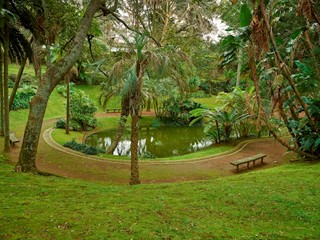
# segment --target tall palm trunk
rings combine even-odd
[[[131,175],[130,182],[128,182],[132,185],[140,184],[139,174],[138,155],[138,151],[139,131],[139,116],[138,114],[134,114],[133,116],[132,114],[131,129]]]
[[[4,46],[4,93],[3,98],[4,98],[3,102],[4,106],[4,151],[9,153],[10,149],[9,130],[9,96],[8,87],[9,89],[8,83],[9,77],[8,73],[9,61],[9,27],[6,22],[4,28],[5,33]]]
[[[94,15],[102,5],[103,1],[99,0],[91,0],[79,26],[79,29],[75,38],[73,46],[68,52],[63,59],[58,62],[53,64],[47,69],[46,73],[41,81],[36,94],[33,98],[30,105],[30,110],[23,141],[19,157],[19,160],[15,168],[16,171],[29,172],[38,172],[35,162],[38,144],[41,132],[41,128],[49,97],[51,93],[64,76],[71,68],[79,57],[80,55],[82,46],[86,38],[87,33],[90,27]]]
[[[121,139],[124,132],[127,120],[129,114],[129,110],[130,98],[127,96],[125,96],[122,101],[121,106],[121,114],[119,122],[119,126],[116,134],[111,144],[108,148],[107,150],[107,154],[112,154],[116,148],[118,144]]]
[[[139,130],[139,120],[141,104],[141,91],[142,87],[143,71],[142,63],[139,59],[136,64],[137,84],[135,87],[134,91],[131,96],[130,102],[131,106],[131,115],[132,119],[131,126],[131,175],[130,182],[129,182],[131,185],[140,184],[139,174],[138,155]]]
[[[1,44],[0,46],[0,136],[4,136],[4,100],[3,102],[4,96],[4,92],[3,75],[3,62]]]

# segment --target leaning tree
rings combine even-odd
[[[81,54],[81,49],[85,40],[92,21],[97,11],[102,10],[105,15],[114,11],[117,6],[117,0],[113,1],[113,6],[109,8],[106,5],[107,0],[91,0],[88,5],[80,23],[76,34],[72,41],[71,46],[66,53],[60,60],[53,63],[48,66],[46,72],[40,81],[37,92],[30,104],[30,110],[23,141],[19,157],[19,160],[15,167],[15,171],[20,172],[38,172],[35,162],[39,139],[40,138],[41,128],[45,112],[50,94],[65,75],[75,63]]]

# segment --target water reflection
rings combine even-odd
[[[204,135],[202,128],[192,127],[161,127],[157,128],[145,127],[140,128],[140,136],[138,152],[140,156],[151,157],[167,157],[188,154],[199,150],[211,145],[212,141]],[[89,145],[107,149],[111,145],[112,139],[116,132],[116,129],[99,132],[91,135],[87,137],[85,143]],[[130,133],[128,130],[124,135],[113,153],[114,155],[125,156],[130,156]]]

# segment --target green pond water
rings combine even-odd
[[[159,158],[183,155],[197,151],[211,145],[212,141],[203,133],[203,128],[197,127],[161,127],[157,128],[147,127],[143,127],[140,129],[139,142],[139,155],[148,158]],[[115,136],[117,129],[98,132],[90,135],[85,139],[85,143],[89,145],[101,148],[106,149],[111,145],[112,139]],[[113,155],[126,156],[130,156],[130,132],[126,131],[123,136],[121,141],[113,153]]]

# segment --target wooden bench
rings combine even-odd
[[[247,163],[245,164],[247,164],[247,168],[249,168],[250,161],[251,162],[253,162],[253,166],[255,166],[255,161],[259,159],[261,160],[261,165],[263,162],[263,158],[266,157],[266,154],[260,153],[259,154],[245,158],[237,160],[230,162],[231,165],[237,166],[237,172],[239,169],[239,165]]]
[[[14,144],[20,141],[15,135],[14,133],[9,133],[10,144],[13,146],[14,146]]]
[[[107,114],[109,112],[120,112],[121,110],[121,108],[110,108],[106,109]]]

